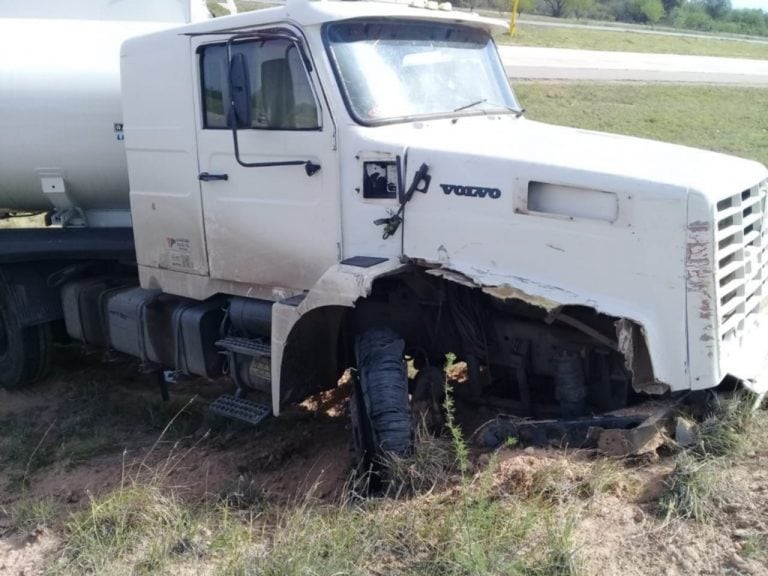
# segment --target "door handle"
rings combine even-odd
[[[208,182],[209,181],[221,181],[219,180],[227,181],[229,178],[228,174],[211,174],[207,172],[203,172],[199,174],[199,180]]]

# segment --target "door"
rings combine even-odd
[[[340,237],[337,158],[333,146],[333,126],[330,116],[320,103],[317,77],[310,71],[309,60],[297,41],[278,34],[272,29],[269,34],[227,43],[220,39],[207,43],[197,40],[200,84],[198,150],[207,251],[211,278],[222,280],[299,290],[311,288],[327,268],[338,261]],[[238,60],[243,102],[248,109],[248,122],[234,134],[230,124],[230,60]],[[239,153],[235,154],[235,137]]]

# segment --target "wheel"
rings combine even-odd
[[[11,288],[0,275],[0,388],[12,388],[33,383],[45,377],[50,369],[52,352],[52,337],[51,326],[47,323],[26,327],[22,326],[20,311],[17,306]]]
[[[353,389],[350,404],[354,448],[359,463],[365,468],[377,467],[386,454],[404,456],[410,453],[413,441],[412,422],[408,391],[407,369],[404,360],[404,341],[392,330],[370,330],[359,336],[356,342],[357,376]]]

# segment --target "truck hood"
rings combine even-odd
[[[660,187],[696,191],[715,201],[723,197],[748,188],[768,177],[766,167],[757,162],[723,154],[655,141],[619,135],[551,125],[510,116],[470,117],[376,128],[376,139],[385,145],[406,145],[409,150],[419,150],[439,162],[441,157],[455,159],[462,157],[467,160],[466,170],[476,169],[481,180],[470,184],[501,189],[511,181],[490,182],[491,173],[482,167],[483,159],[510,162],[517,167],[544,168],[550,179],[569,183],[574,176],[583,183],[584,175],[595,186],[604,189],[631,183],[653,183]],[[477,180],[476,176],[467,173],[468,178]],[[411,164],[410,173],[418,167]]]
[[[422,163],[428,165],[431,181],[426,194],[416,192],[404,209],[400,246],[402,256],[438,269],[432,273],[457,273],[477,286],[502,288],[494,294],[519,298],[548,309],[569,304],[589,306],[618,317],[632,318],[647,327],[655,324],[658,316],[677,319],[684,330],[690,194],[700,195],[711,208],[722,199],[752,188],[768,176],[767,168],[756,162],[706,151],[634,138],[548,125],[511,116],[490,116],[382,127],[367,131],[369,151],[396,151],[406,158],[405,186],[409,186]],[[640,305],[652,293],[655,306]],[[380,207],[379,219],[387,215],[384,205]]]

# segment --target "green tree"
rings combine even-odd
[[[555,17],[559,17],[563,16],[566,8],[568,4],[568,0],[544,0],[544,4],[548,11],[551,16]]]
[[[722,19],[728,15],[732,9],[731,0],[695,0],[695,4],[700,4],[712,19]]]
[[[662,0],[663,7],[666,13],[671,13],[674,9],[678,8],[684,4],[684,0]]]
[[[567,5],[569,13],[579,19],[589,14],[589,12],[596,6],[596,0],[568,0]]]
[[[535,0],[519,0],[518,5],[518,13],[522,14],[523,13],[529,13],[529,14],[533,12],[535,7]]]
[[[661,0],[641,0],[639,7],[640,12],[645,18],[647,22],[653,25],[657,24],[665,14],[665,10]]]

